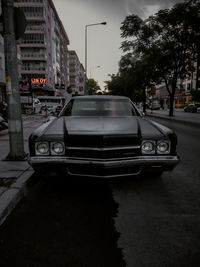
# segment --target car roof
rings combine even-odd
[[[108,95],[107,95],[86,95],[82,96],[75,96],[71,98],[76,99],[101,99],[99,98],[104,99],[124,99],[129,100],[129,98],[125,96]]]

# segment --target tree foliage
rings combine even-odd
[[[99,87],[98,82],[93,79],[88,79],[87,82],[87,91],[89,95],[92,95],[97,94],[97,93],[100,89],[100,85]]]
[[[200,102],[200,90],[193,90],[195,89],[191,90],[191,94],[194,102]]]
[[[173,117],[173,108],[174,96],[177,85],[178,79],[182,80],[190,74],[193,69],[194,61],[197,61],[200,42],[199,41],[199,31],[198,26],[200,22],[200,5],[198,0],[190,0],[177,4],[170,9],[161,10],[157,13],[147,19],[143,20],[135,14],[127,16],[122,23],[121,30],[122,31],[121,36],[126,39],[122,44],[121,48],[127,55],[122,57],[121,64],[121,71],[125,70],[134,75],[138,74],[136,78],[142,89],[152,83],[158,83],[158,81],[164,81],[170,97],[170,111],[169,115]],[[136,65],[131,63],[136,61]]]

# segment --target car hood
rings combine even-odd
[[[138,133],[138,124],[137,117],[123,117],[125,118],[119,117],[84,117],[86,118],[80,117],[67,117],[69,118],[65,118],[65,125],[66,129],[69,134],[79,134],[77,133],[86,134],[125,134],[123,133],[129,134],[133,134],[137,135]]]
[[[59,117],[54,120],[48,124],[45,130],[39,131],[38,129],[37,134],[39,138],[39,136],[46,137],[51,136],[75,135],[133,135],[143,138],[141,139],[148,138],[154,139],[161,138],[166,134],[166,129],[159,126],[162,126],[152,122],[148,120],[138,116],[132,117],[66,117],[62,116],[64,117]],[[41,128],[44,129],[44,127]]]

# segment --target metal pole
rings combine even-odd
[[[100,25],[105,25],[108,23],[104,22],[100,22],[102,23],[97,23],[85,25],[85,95],[87,92],[87,27],[91,26]]]
[[[18,64],[17,59],[17,53],[15,35],[15,31],[14,24],[15,26],[14,17],[14,0],[2,0],[3,21],[4,33],[4,45],[6,69],[6,80],[7,90],[8,112],[8,123],[9,137],[10,151],[6,159],[11,160],[23,160],[25,157],[24,149],[23,132],[22,122],[21,115],[21,109],[19,88],[18,73],[17,68]]]
[[[87,26],[89,25],[86,25],[85,28],[85,94],[87,94]]]

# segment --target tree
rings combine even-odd
[[[165,84],[170,97],[170,108],[169,115],[173,117],[173,107],[174,97],[178,79],[183,80],[193,69],[194,58],[196,46],[194,44],[196,40],[193,29],[194,25],[192,24],[190,18],[190,23],[186,23],[187,15],[193,16],[190,9],[185,10],[183,6],[178,4],[171,9],[161,10],[156,14],[145,20],[143,20],[134,14],[127,17],[122,24],[121,28],[122,32],[121,36],[126,39],[131,38],[128,42],[127,40],[122,43],[122,48],[124,52],[132,53],[132,56],[140,60],[147,57],[152,70],[155,72],[152,76],[153,81],[157,83],[159,76]],[[199,2],[194,0],[186,1],[187,5],[192,5],[194,6]],[[146,72],[144,72],[143,77],[145,79]],[[196,12],[194,16],[198,16]]]
[[[183,41],[188,42],[189,45],[188,50],[193,58],[193,61],[197,63],[196,70],[197,70],[196,77],[196,90],[200,89],[199,79],[200,77],[200,33],[199,29],[200,21],[200,1],[198,0],[189,0],[182,3],[177,4],[173,7],[172,12],[176,18],[176,24],[180,25],[179,28],[180,32],[182,32],[186,33],[186,39]]]
[[[159,82],[159,77],[157,76],[157,72],[151,67],[154,67],[149,60],[150,60],[150,56],[144,56],[139,59],[134,58],[129,52],[128,54],[122,57],[120,61],[120,71],[124,76],[128,75],[130,78],[130,82],[132,86],[132,93],[134,96],[139,95],[140,97],[140,102],[142,99],[143,103],[143,111],[145,114],[146,110],[146,88],[151,87],[155,85],[155,81]]]
[[[140,87],[139,88],[135,86],[134,80],[133,76],[129,73],[119,73],[116,75],[112,75],[111,79],[112,80],[104,82],[107,84],[108,92],[108,94],[116,95],[120,95],[129,97],[132,101],[137,102],[141,102],[142,100],[142,91]]]
[[[88,79],[87,82],[87,86],[88,94],[90,95],[97,94],[97,91],[100,90],[100,86],[98,85],[97,81],[96,81],[93,79]]]
[[[195,89],[191,90],[191,92],[192,98],[194,102],[200,102],[200,90],[193,90]]]

